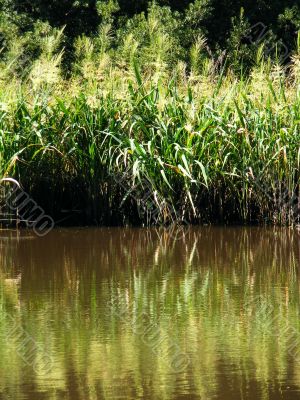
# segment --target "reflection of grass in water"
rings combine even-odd
[[[250,385],[254,375],[260,387],[265,389],[279,381],[284,381],[288,371],[291,379],[300,385],[300,365],[292,364],[289,349],[291,340],[284,330],[286,326],[299,330],[299,305],[297,267],[298,251],[296,238],[289,231],[267,230],[261,234],[259,230],[223,230],[209,229],[190,230],[186,238],[177,243],[160,241],[151,230],[147,239],[140,230],[128,232],[125,238],[118,230],[113,234],[95,232],[87,237],[80,236],[81,247],[80,252],[72,242],[72,236],[67,234],[55,242],[55,257],[48,253],[47,265],[42,266],[34,255],[38,250],[45,253],[46,241],[26,243],[26,251],[30,254],[20,292],[22,302],[21,309],[13,309],[13,313],[39,341],[45,345],[55,360],[55,366],[46,381],[37,377],[37,388],[50,388],[55,378],[57,387],[70,389],[71,384],[66,377],[71,374],[79,386],[78,390],[85,393],[89,384],[91,393],[101,389],[96,385],[100,378],[104,398],[110,398],[110,389],[123,382],[123,389],[116,389],[116,393],[129,395],[133,387],[140,391],[147,385],[158,398],[170,398],[178,383],[169,366],[168,341],[163,341],[156,355],[144,344],[140,336],[133,334],[131,325],[143,311],[158,325],[162,335],[174,339],[182,350],[189,354],[192,366],[180,376],[203,398],[210,398],[218,389],[221,364],[223,374],[237,372]],[[117,307],[123,304],[126,318],[122,320],[107,306],[113,298]],[[8,308],[8,299],[1,282],[1,308]],[[5,346],[1,346],[2,366],[9,361],[9,352]],[[16,360],[14,374],[17,381],[23,365]],[[17,256],[23,256],[24,247],[15,247]],[[6,373],[2,379],[3,384],[9,382]],[[1,339],[5,331],[5,324],[1,324],[2,330]],[[51,273],[45,281],[45,272]],[[101,251],[95,249],[102,243]]]

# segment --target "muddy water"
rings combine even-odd
[[[140,229],[99,229],[55,230],[42,239],[29,232],[0,231],[0,399],[84,399],[300,399],[300,360],[299,235],[295,232],[283,229],[239,228],[214,228],[206,227],[189,229],[176,237],[175,232]]]

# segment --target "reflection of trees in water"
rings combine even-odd
[[[294,231],[281,229],[237,228],[209,228],[190,228],[183,239],[174,241],[168,231],[133,229],[124,230],[113,229],[52,232],[48,237],[23,240],[13,240],[1,248],[0,263],[1,308],[7,308],[48,350],[55,360],[54,367],[47,379],[36,377],[38,389],[50,390],[54,381],[57,391],[68,392],[68,398],[114,398],[119,395],[135,398],[152,394],[154,398],[171,398],[173,393],[188,391],[206,399],[232,387],[249,385],[260,393],[272,385],[275,391],[279,381],[284,381],[287,373],[300,385],[300,366],[294,363],[289,352],[291,338],[287,334],[286,325],[299,330],[299,292],[298,273],[299,251],[298,236]],[[181,350],[189,355],[191,362],[185,373],[175,374],[170,367],[171,354],[168,350],[169,341],[162,341],[155,354],[132,329],[135,323],[140,323],[138,316],[144,312],[159,327],[161,334],[175,340]],[[8,296],[4,279],[9,279],[7,264],[21,266],[22,278],[17,291],[20,307],[12,307],[13,300]],[[0,345],[0,368],[10,363],[11,349]],[[17,360],[12,371],[18,383],[22,383],[22,363]],[[259,295],[273,310],[258,308],[255,300]],[[113,301],[114,307],[125,309],[125,318],[120,319],[110,306]],[[9,374],[0,377],[0,388],[9,385]],[[7,322],[2,317],[0,341],[5,331]]]

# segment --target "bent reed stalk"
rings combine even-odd
[[[217,70],[212,60],[202,60],[201,67],[192,67],[189,72],[181,61],[172,69],[158,59],[150,65],[139,65],[133,56],[124,66],[112,61],[110,53],[103,50],[96,60],[90,55],[78,64],[78,70],[69,80],[63,79],[58,57],[42,57],[33,67],[27,78],[21,81],[9,79],[3,71],[0,83],[0,159],[1,177],[14,177],[53,218],[77,224],[152,224],[151,219],[139,212],[140,197],[133,193],[152,192],[152,199],[158,210],[156,223],[169,224],[175,220],[193,223],[264,223],[294,225],[298,223],[300,146],[299,135],[300,111],[299,72],[299,55],[295,54],[289,72],[278,66],[260,59],[248,78],[237,78],[228,67],[226,72]],[[119,184],[118,177],[125,173],[128,189]]]

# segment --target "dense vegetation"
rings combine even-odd
[[[110,37],[109,49],[123,48],[125,38],[131,35],[138,50],[149,44],[149,33],[146,28],[148,18],[153,14],[153,9],[161,30],[169,37],[173,57],[189,63],[189,52],[199,34],[206,38],[206,50],[216,58],[226,56],[229,63],[236,69],[249,67],[255,59],[257,44],[266,43],[266,54],[286,60],[295,48],[296,36],[300,26],[300,7],[295,0],[259,0],[254,2],[249,0],[160,0],[155,3],[145,0],[49,0],[34,0],[26,2],[18,0],[0,0],[0,38],[2,42],[2,56],[8,61],[18,58],[17,66],[22,70],[43,51],[43,36],[60,29],[65,28],[61,44],[65,48],[64,61],[66,69],[70,70],[74,61],[74,50],[80,37],[93,37],[95,47],[100,46],[99,37],[105,28]],[[142,52],[140,59],[146,63],[147,60]],[[20,38],[16,44],[16,37]]]
[[[298,208],[300,149],[299,137],[300,105],[299,81],[300,77],[300,7],[293,1],[234,1],[225,0],[163,1],[151,4],[145,1],[32,1],[27,3],[9,0],[1,0],[0,24],[2,47],[0,57],[0,175],[16,177],[30,195],[56,219],[76,223],[118,224],[123,223],[169,223],[174,220],[193,222],[266,222],[291,224],[298,223]]]

